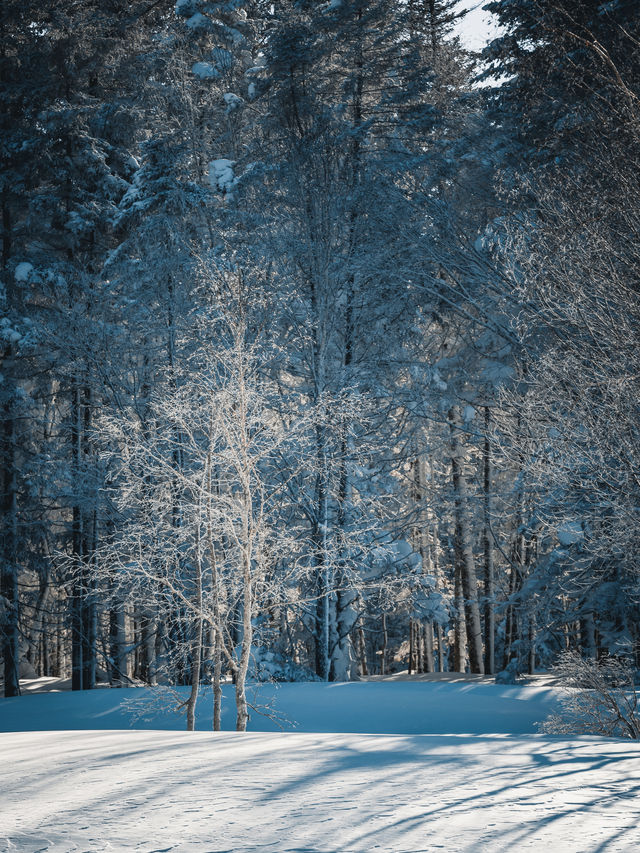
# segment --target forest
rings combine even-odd
[[[247,726],[247,681],[344,681],[397,671],[485,673],[506,682],[552,665],[563,651],[640,663],[640,15],[636,0],[491,0],[499,34],[477,55],[455,33],[460,4],[451,0],[48,0],[4,0],[0,9],[0,194],[1,198],[0,321],[0,635],[5,697],[20,696],[20,678],[69,677],[74,690],[137,685],[191,685],[191,728],[199,684],[212,684],[219,729],[222,683],[234,680],[239,730]]]

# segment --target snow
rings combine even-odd
[[[476,411],[474,407],[470,405],[465,405],[463,411],[463,421],[466,423],[470,422],[475,419],[476,415]]]
[[[226,93],[222,96],[227,106],[227,112],[229,113],[237,109],[242,106],[244,102],[242,98],[233,93]]]
[[[432,372],[432,380],[437,389],[441,391],[446,391],[448,388],[447,384],[442,378],[438,370],[434,369]]]
[[[146,692],[140,689],[45,693],[0,701],[0,753],[4,759],[0,785],[0,849],[23,851],[119,851],[195,853],[337,853],[449,851],[561,850],[565,853],[636,850],[640,844],[640,743],[599,738],[556,738],[534,734],[535,720],[556,706],[557,690],[541,685],[501,687],[488,680],[406,680],[346,683],[261,685],[257,701],[275,700],[277,710],[298,723],[297,731],[279,731],[273,720],[252,714],[250,734],[168,731],[184,725],[183,717],[158,711],[152,720],[129,729],[125,702]],[[210,726],[210,692],[200,706],[199,727]],[[231,685],[225,685],[225,727],[233,723]],[[25,686],[35,691],[46,683],[41,679]]]
[[[193,64],[191,69],[193,74],[201,79],[206,79],[218,77],[220,76],[219,71],[210,63],[200,61]]]
[[[206,17],[198,11],[186,20],[186,25],[190,28],[195,30],[195,29],[208,27],[208,21]]]
[[[227,193],[231,191],[235,184],[235,179],[234,170],[235,162],[225,158],[221,158],[210,162],[209,167],[209,176],[210,184],[215,188]]]
[[[455,23],[455,34],[460,38],[463,45],[467,50],[478,51],[483,49],[490,41],[499,36],[501,32],[496,17],[485,8],[486,3],[479,3],[475,0],[461,0],[456,8],[456,12],[465,10],[467,14]]]
[[[197,733],[99,731],[0,735],[0,747],[4,759],[0,824],[7,849],[20,851],[133,850],[143,853],[214,853],[356,851],[469,851],[542,850],[557,851],[635,850],[639,842],[640,803],[633,793],[640,782],[640,745],[579,739],[559,742],[548,738],[426,736]]]
[[[179,16],[185,16],[183,17],[191,16],[197,12],[197,5],[194,0],[178,0],[175,4],[175,14]]]
[[[11,322],[8,317],[3,317],[0,321],[0,339],[13,344],[18,343],[22,338],[22,334],[12,327]]]
[[[584,532],[581,523],[577,521],[567,521],[560,525],[556,531],[558,540],[562,546],[569,546],[578,543],[584,539]]]
[[[279,721],[252,712],[249,727],[252,731],[276,732],[282,730],[331,733],[344,732],[392,734],[534,734],[538,723],[557,708],[558,691],[550,687],[497,685],[489,681],[389,681],[373,679],[369,681],[327,684],[318,682],[253,685],[249,690],[249,701],[257,707],[272,707],[280,716]],[[154,690],[145,688],[99,689],[82,693],[60,692],[38,693],[0,701],[0,731],[131,728],[132,723],[130,705],[153,701]],[[133,723],[134,728],[182,730],[185,716],[165,711],[152,712]],[[197,710],[197,729],[208,730],[212,726],[211,691],[203,688]],[[232,684],[224,686],[223,729],[235,729],[235,710]],[[188,689],[177,688],[186,698]],[[35,692],[42,681],[33,682]]]
[[[235,46],[240,45],[244,41],[244,37],[240,31],[232,27],[224,26],[224,31],[227,37],[230,38]]]
[[[34,268],[32,264],[28,262],[21,262],[17,264],[14,273],[14,277],[16,282],[24,282],[28,281],[30,275]]]

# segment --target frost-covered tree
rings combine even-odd
[[[604,588],[612,584],[628,590],[636,584],[634,557],[638,485],[635,459],[638,453],[635,425],[638,403],[630,367],[637,359],[635,327],[638,321],[635,236],[637,228],[632,200],[637,193],[634,168],[620,166],[612,173],[608,156],[606,170],[599,175],[594,162],[588,174],[588,188],[582,184],[587,175],[547,175],[551,188],[537,190],[539,203],[526,232],[518,230],[514,234],[520,285],[534,312],[522,330],[527,349],[527,370],[520,383],[518,396],[509,400],[518,410],[524,467],[533,495],[538,536],[543,537],[548,583],[556,572],[563,578],[564,590],[571,589],[573,618],[592,620],[595,611],[602,640],[608,635],[607,646],[614,640],[614,621],[618,621],[619,642],[630,642],[635,634],[635,607],[616,605],[616,616],[608,612]],[[592,593],[603,585],[602,603]],[[593,649],[593,642],[584,636],[584,646]],[[625,145],[628,158],[634,147]]]
[[[2,626],[6,692],[17,693],[19,665],[46,671],[72,672],[74,687],[91,686],[98,664],[115,686],[133,679],[191,684],[190,722],[200,682],[213,674],[218,712],[223,673],[239,675],[239,720],[246,715],[241,682],[268,669],[337,679],[393,667],[521,671],[549,660],[559,647],[580,645],[587,656],[636,642],[637,395],[629,365],[635,363],[638,133],[637,16],[629,3],[493,2],[505,31],[485,56],[501,85],[481,91],[470,83],[471,58],[448,33],[457,11],[454,2],[288,2],[180,0],[177,4],[8,3],[2,8],[2,278]],[[260,546],[242,544],[237,523],[247,508],[246,477],[232,459],[243,435],[276,441],[278,460],[249,466],[273,516],[263,530],[253,509],[244,515]],[[234,401],[243,361],[230,343],[242,317],[254,411],[240,430]],[[104,538],[113,544],[116,562],[95,564]],[[296,533],[295,541],[273,538],[274,524]],[[98,422],[111,425],[99,451],[95,431]]]
[[[616,403],[614,388],[625,386],[632,354],[624,330],[635,315],[633,248],[628,235],[636,230],[632,214],[635,183],[627,172],[627,163],[636,161],[637,113],[638,18],[632,3],[575,3],[569,2],[495,2],[491,6],[505,30],[484,52],[492,73],[507,79],[486,93],[489,114],[502,133],[493,140],[502,159],[500,215],[484,234],[483,243],[503,269],[504,301],[516,338],[513,355],[517,381],[494,409],[497,442],[490,447],[498,466],[498,483],[510,475],[513,486],[493,502],[496,554],[507,570],[505,621],[498,631],[504,664],[521,671],[551,658],[559,648],[580,645],[587,656],[631,640],[636,615],[621,602],[633,585],[633,572],[623,568],[627,547],[617,548],[614,539],[628,541],[629,519],[623,495],[636,491],[618,454],[619,439],[609,420],[611,412],[635,403],[626,389]]]
[[[97,577],[111,576],[123,594],[170,608],[163,615],[168,622],[177,606],[183,614],[183,646],[171,640],[167,654],[183,656],[190,672],[191,694],[187,706],[187,727],[193,729],[201,671],[206,663],[214,682],[214,720],[219,727],[221,668],[232,673],[235,685],[238,731],[245,731],[249,714],[246,687],[258,618],[268,609],[286,605],[288,595],[296,589],[304,535],[291,524],[288,485],[307,469],[309,454],[304,449],[312,431],[306,415],[289,402],[290,415],[283,423],[284,402],[267,366],[279,354],[265,319],[270,305],[259,289],[259,280],[231,269],[208,279],[207,294],[192,331],[198,343],[174,382],[151,396],[147,421],[143,425],[135,413],[106,420],[103,435],[111,451],[114,468],[114,499],[121,515],[117,530],[99,559]],[[213,647],[206,662],[203,656],[204,631],[213,632]]]
[[[415,294],[407,285],[422,236],[423,222],[416,203],[416,188],[425,167],[424,143],[439,122],[441,94],[433,80],[437,75],[420,34],[412,33],[406,11],[392,4],[350,2],[330,5],[282,4],[276,8],[273,22],[265,37],[264,65],[257,75],[257,108],[269,109],[261,123],[245,197],[254,244],[258,241],[265,258],[274,258],[274,281],[290,293],[291,306],[284,326],[291,372],[302,380],[310,402],[332,426],[317,432],[317,481],[304,510],[315,542],[318,606],[314,621],[317,672],[324,678],[346,678],[354,666],[351,633],[355,629],[358,567],[382,531],[390,503],[381,487],[390,461],[379,456],[380,444],[393,445],[398,378],[404,366],[403,340],[415,308]],[[353,541],[349,549],[339,543]]]

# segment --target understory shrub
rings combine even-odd
[[[562,654],[553,670],[565,689],[565,694],[561,700],[560,709],[540,725],[541,731],[550,734],[594,734],[640,740],[640,720],[633,666],[626,660],[608,656],[600,660],[584,659],[577,653],[567,651]]]

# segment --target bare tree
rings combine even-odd
[[[611,657],[607,657],[599,661],[584,658],[576,651],[566,651],[560,657],[553,671],[565,688],[565,695],[561,702],[561,710],[548,718],[541,726],[542,731],[552,734],[594,734],[640,740],[640,717],[634,679],[634,669],[628,660]]]
[[[153,593],[184,611],[187,626],[186,647],[181,650],[189,658],[191,691],[187,706],[188,729],[193,729],[202,664],[203,630],[206,625],[214,632],[214,723],[220,726],[220,675],[222,664],[234,675],[238,731],[245,731],[248,719],[246,684],[254,635],[254,619],[269,606],[283,601],[299,569],[298,552],[302,541],[294,528],[284,522],[288,481],[307,458],[302,450],[308,431],[308,419],[293,412],[285,427],[281,421],[282,400],[273,408],[275,389],[269,377],[267,361],[275,355],[266,340],[267,307],[237,269],[210,279],[209,306],[195,325],[198,345],[177,385],[170,384],[153,399],[150,410],[153,429],[143,432],[135,415],[125,420],[112,418],[104,425],[104,435],[116,450],[111,454],[117,473],[114,485],[123,523],[115,538],[101,555],[100,566],[116,567],[122,591],[131,596]]]

